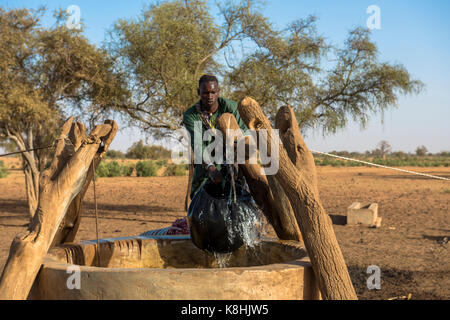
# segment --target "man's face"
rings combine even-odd
[[[216,82],[213,81],[211,82],[202,83],[202,84],[199,89],[199,95],[200,95],[203,108],[207,111],[214,111],[217,109],[218,105],[218,99],[220,91]]]

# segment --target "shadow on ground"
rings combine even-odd
[[[146,213],[150,214],[158,212],[158,213],[175,212],[180,211],[180,208],[175,208],[159,206],[145,205],[122,205],[110,204],[98,203],[98,209],[103,211],[107,211],[122,212],[128,214],[142,213]],[[84,202],[83,206],[87,210],[94,210],[96,205],[92,202]]]
[[[28,205],[26,200],[0,200],[0,212],[4,212],[3,213],[15,215],[15,217],[19,217],[23,216],[28,217]],[[0,218],[2,217],[4,216],[0,216]]]
[[[336,225],[346,225],[347,223],[347,216],[339,215],[331,215],[331,214],[329,215],[331,219],[333,224]]]
[[[351,279],[360,300],[406,300],[410,294],[411,300],[446,300],[448,297],[437,294],[435,289],[431,287],[427,287],[419,284],[418,281],[423,282],[428,280],[433,282],[446,280],[447,274],[444,272],[410,271],[409,270],[387,269],[380,267],[381,273],[381,290],[369,290],[367,282],[373,271],[367,274],[367,269],[357,266],[350,266],[348,268]]]

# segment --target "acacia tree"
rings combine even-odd
[[[382,140],[378,145],[378,149],[375,151],[378,151],[379,155],[384,159],[386,159],[386,155],[387,155],[392,152],[392,148],[390,144],[386,140]]]
[[[427,148],[423,145],[420,145],[422,146],[417,147],[416,151],[416,155],[419,156],[425,156],[428,152]]]
[[[128,115],[134,124],[139,124],[142,128],[155,134],[163,134],[180,127],[183,112],[199,98],[196,91],[199,77],[206,73],[222,73],[223,67],[216,59],[219,53],[230,47],[233,42],[245,39],[250,30],[263,23],[262,17],[252,9],[253,0],[235,4],[230,2],[219,8],[223,19],[223,25],[216,25],[204,0],[177,1],[165,1],[151,5],[135,20],[118,20],[110,34],[109,48],[121,62],[122,72],[129,75],[129,88],[133,95],[133,103],[121,106],[116,109]]]
[[[372,115],[396,104],[398,95],[418,92],[423,84],[419,81],[412,79],[404,67],[379,61],[377,47],[370,39],[370,31],[359,28],[352,30],[341,48],[330,45],[317,33],[315,17],[294,21],[283,30],[277,30],[261,12],[258,1],[229,1],[219,6],[221,25],[215,22],[205,1],[197,0],[161,1],[149,7],[135,20],[120,20],[113,26],[111,50],[121,57],[122,67],[133,77],[129,88],[134,94],[134,103],[118,108],[146,130],[160,132],[178,128],[182,113],[198,99],[196,92],[198,78],[205,73],[216,73],[222,75],[224,93],[237,100],[246,95],[254,97],[269,117],[282,105],[292,105],[301,128],[321,128],[326,133],[333,133],[346,126],[350,117],[364,126]],[[239,50],[239,42],[244,50]]]
[[[121,76],[114,71],[114,62],[105,51],[97,48],[81,35],[82,30],[70,30],[61,23],[57,23],[51,28],[45,28],[40,25],[40,17],[46,10],[31,11],[24,9],[4,10],[0,8],[0,79],[0,140],[14,145],[17,150],[26,150],[51,145],[68,111],[73,114],[94,116],[101,114],[113,105],[127,98],[127,91],[123,89]],[[22,152],[22,158],[30,216],[34,216],[39,196],[39,184],[40,174],[44,168],[47,160],[53,150],[50,148],[41,150]],[[59,22],[65,17],[61,11],[56,17]]]
[[[260,32],[250,35],[257,45],[257,50],[245,57],[237,66],[232,66],[227,78],[236,98],[246,95],[254,97],[271,117],[281,105],[292,105],[301,129],[322,129],[325,134],[333,133],[346,126],[350,117],[364,127],[371,116],[378,112],[382,112],[391,106],[395,106],[399,94],[419,93],[423,85],[420,81],[414,80],[403,66],[378,61],[378,53],[376,45],[370,40],[370,31],[358,27],[351,31],[342,48],[336,47],[326,43],[323,37],[318,34],[315,23],[315,16],[295,21],[281,31],[275,30],[269,25],[269,32]]]

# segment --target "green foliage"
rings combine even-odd
[[[8,12],[0,7],[0,59],[0,75],[2,79],[0,90],[0,131],[9,132],[26,130],[30,125],[37,133],[43,131],[43,136],[51,135],[52,131],[58,130],[64,118],[63,110],[70,106],[72,115],[76,110],[80,111],[77,115],[82,118],[101,115],[107,109],[107,105],[114,105],[127,99],[127,93],[123,86],[124,80],[114,69],[114,62],[107,52],[90,43],[77,29],[68,29],[62,21],[49,28],[43,27],[40,23],[40,16],[44,14],[45,10],[12,9]],[[86,110],[84,102],[88,102],[92,109]]]
[[[108,115],[109,110],[118,104],[124,104],[130,95],[125,86],[125,76],[119,72],[114,60],[106,51],[91,43],[82,34],[82,30],[66,28],[63,10],[56,17],[56,23],[41,24],[46,9],[33,10],[23,9],[6,9],[0,7],[0,145],[14,145],[14,151],[28,149],[29,146],[42,147],[51,145],[59,133],[62,124],[69,114],[76,116],[92,125]],[[24,163],[23,169],[26,176],[33,181],[38,181],[43,170],[54,149],[49,148],[25,153],[23,157]],[[30,199],[30,215],[34,214],[33,199],[39,199],[39,183],[25,185]]]
[[[5,168],[4,163],[3,161],[0,161],[0,178],[4,178],[8,176],[9,175],[9,171]]]
[[[116,161],[112,161],[107,164],[108,166],[108,177],[118,177],[123,175],[123,173],[122,166]]]
[[[131,177],[136,169],[136,165],[131,163],[129,164],[123,165],[122,170],[124,176]]]
[[[152,177],[157,176],[157,172],[159,168],[157,164],[155,162],[151,161],[139,161],[136,165],[136,173],[138,177]]]
[[[98,166],[96,170],[96,175],[99,177],[108,177],[109,173],[108,167],[106,163],[102,161]]]
[[[322,128],[325,133],[333,133],[347,125],[348,119],[353,119],[365,126],[370,117],[396,104],[399,95],[419,92],[423,85],[420,81],[414,80],[402,65],[385,63],[378,60],[378,49],[372,41],[368,29],[356,28],[350,31],[344,45],[336,46],[331,44],[317,32],[315,16],[297,20],[278,30],[263,14],[261,0],[216,2],[222,26],[215,22],[206,1],[202,0],[167,0],[150,5],[135,19],[116,21],[112,32],[109,50],[115,54],[123,69],[130,75],[129,90],[133,92],[133,102],[116,108],[129,116],[131,121],[139,123],[146,129],[162,134],[169,129],[178,129],[182,113],[198,99],[196,91],[198,78],[205,73],[219,74],[223,79],[223,93],[237,100],[245,96],[251,96],[257,100],[268,115],[273,116],[280,106],[290,104],[293,108],[302,128]],[[246,43],[245,52],[232,44],[240,41]],[[226,65],[218,62],[226,60]]]
[[[205,1],[198,0],[184,1],[163,1],[158,4],[151,4],[137,19],[129,20],[120,20],[115,23],[110,44],[111,51],[115,52],[123,67],[130,79],[130,91],[137,83],[138,87],[134,92],[136,98],[134,103],[120,106],[118,108],[143,124],[145,128],[172,129],[178,128],[182,113],[198,98],[196,91],[198,84],[198,79],[204,72],[214,72],[218,70],[217,65],[213,58],[220,45],[219,41],[221,37],[220,29],[214,23]],[[230,36],[222,41],[228,41]]]
[[[168,162],[167,160],[160,160],[155,163],[160,167],[165,166],[167,166]]]
[[[112,161],[110,162],[101,162],[97,168],[96,173],[98,177],[119,177],[124,176],[129,174],[131,177],[132,171],[132,169],[130,174],[130,166],[123,166],[119,163],[116,161]]]
[[[188,166],[186,165],[179,165],[171,164],[169,165],[168,165],[164,173],[164,176],[185,176],[188,169]]]
[[[125,154],[123,152],[116,150],[108,150],[106,153],[106,157],[112,159],[123,159],[125,158]]]
[[[377,112],[381,113],[389,107],[396,104],[399,95],[419,92],[423,85],[420,81],[413,80],[403,66],[379,62],[377,47],[371,40],[369,31],[358,27],[351,31],[342,47],[336,47],[326,43],[325,39],[317,33],[314,16],[293,22],[283,31],[277,31],[268,24],[268,31],[255,34],[254,39],[260,45],[254,54],[247,55],[230,73],[227,78],[228,83],[235,93],[233,97],[237,99],[245,95],[254,97],[268,114],[274,116],[280,105],[289,105],[293,107],[301,128],[321,128],[324,133],[333,133],[347,125],[348,119],[358,120],[363,128],[371,116]],[[334,54],[335,64],[325,70],[323,61],[331,61],[326,58]]]
[[[147,159],[168,159],[171,155],[170,151],[161,146],[152,146],[144,145],[143,141],[141,140],[133,144],[127,151],[126,158],[131,159],[138,159],[142,160]]]
[[[423,146],[419,146],[416,150],[416,155],[419,156],[424,156],[426,155],[428,151],[426,147],[422,145]]]

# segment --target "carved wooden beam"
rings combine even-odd
[[[56,146],[55,152],[51,166],[42,175],[40,182],[40,191],[38,207],[27,232],[16,236],[11,246],[9,256],[0,279],[0,299],[11,300],[22,300],[26,299],[44,259],[55,237],[71,203],[80,192],[85,184],[91,164],[99,149],[102,142],[106,142],[116,127],[114,121],[95,127],[87,139],[79,140],[75,139],[75,146],[70,138],[70,134],[73,127],[73,117],[64,124]]]
[[[313,187],[302,171],[297,170],[288,156],[286,150],[279,144],[278,153],[279,169],[275,176],[283,188],[293,208],[297,222],[300,228],[304,241],[307,250],[324,299],[336,300],[357,299],[356,293],[353,286],[341,251],[334,233],[332,225]],[[256,101],[248,97],[239,102],[239,112],[241,117],[250,129],[259,130],[267,130],[268,136],[268,150],[271,150],[271,138],[273,131],[271,124]]]
[[[270,184],[266,176],[262,172],[262,167],[258,164],[250,164],[248,159],[245,164],[239,164],[249,186],[251,193],[255,201],[261,209],[269,222],[273,227],[279,239],[292,240],[302,242],[302,238],[293,213],[289,211],[290,206],[285,205],[290,203],[287,198],[282,198],[284,193],[280,185]],[[235,118],[232,114],[226,113],[217,119],[217,125],[225,138],[227,130],[231,129],[235,132],[239,133],[240,129]],[[242,135],[235,137],[241,139]]]
[[[301,171],[310,184],[314,189],[317,195],[319,194],[317,184],[317,176],[314,158],[303,139],[298,123],[292,108],[289,106],[283,106],[278,110],[275,120],[275,128],[279,130],[279,135],[285,149],[290,159],[296,168]]]
[[[59,227],[52,244],[51,247],[74,241],[80,224],[83,210],[82,203],[85,195],[94,177],[92,168],[89,168],[86,179],[80,192],[72,201],[62,222]],[[95,155],[93,161],[94,170],[97,168],[110,146],[118,130],[116,122],[106,119],[105,124],[111,124],[111,130],[108,135],[104,137],[102,146]],[[86,129],[82,123],[77,122],[73,124],[68,136],[73,145],[75,150],[77,150],[81,147],[82,143],[86,138]]]

